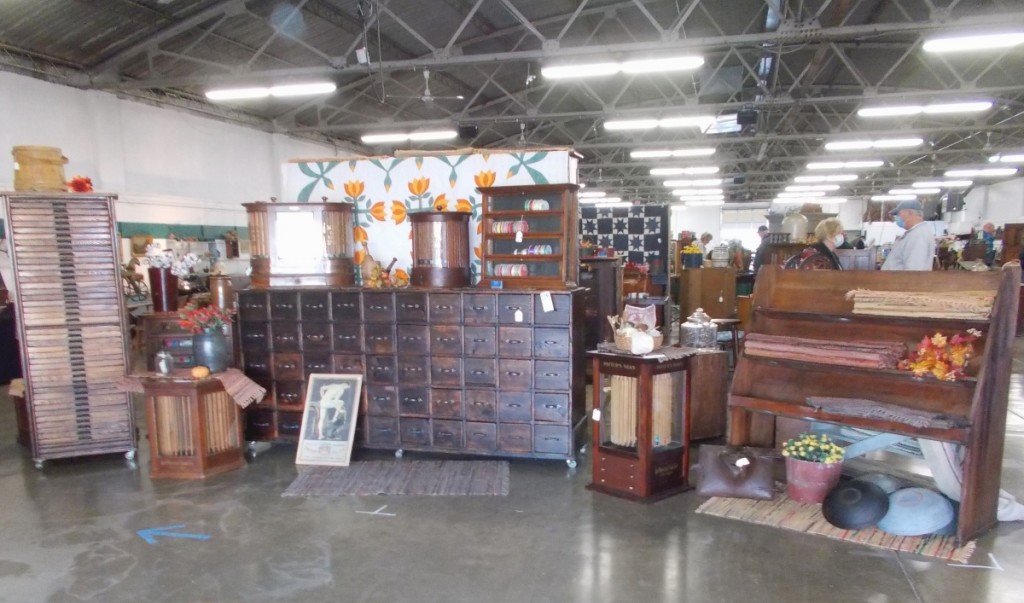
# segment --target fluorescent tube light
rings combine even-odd
[[[264,98],[270,95],[269,89],[265,87],[253,88],[222,89],[206,91],[205,96],[211,100],[236,100],[247,99]]]
[[[1006,33],[999,33],[957,36],[939,37],[926,40],[922,47],[924,51],[934,53],[948,53],[1007,48],[1011,48],[1024,42],[1024,32],[1008,32]]]
[[[552,66],[542,68],[542,74],[545,78],[552,79],[560,79],[579,78],[612,75],[619,72],[621,68],[619,63],[607,63],[584,64],[574,65]]]
[[[869,198],[873,201],[883,202],[890,201],[909,201],[916,200],[916,195],[911,195],[913,194],[905,195],[879,194],[881,195],[874,195]]]
[[[715,187],[723,185],[725,180],[717,178],[713,178],[709,179],[696,179],[668,180],[663,182],[664,185],[668,187],[700,188],[705,187]]]
[[[631,207],[633,204],[629,202],[624,202],[618,201],[616,202],[604,202],[596,203],[595,206],[601,208],[610,208],[627,207]]]
[[[578,197],[581,199],[588,198],[597,198],[606,197],[606,191],[594,191],[586,191],[578,193]]]
[[[926,105],[910,105],[888,106],[861,108],[857,111],[858,117],[880,117],[909,116],[921,114],[937,115],[978,112],[986,110],[993,106],[993,101],[967,101],[963,102],[933,103]]]
[[[361,136],[361,142],[368,144],[398,142],[408,140],[408,134],[402,133],[385,133],[383,134],[370,134]]]
[[[918,188],[944,188],[948,189],[953,188],[965,188],[969,187],[973,184],[973,180],[947,180],[943,181],[920,181],[912,183],[911,187]]]
[[[271,96],[278,97],[307,96],[308,95],[327,94],[336,91],[336,85],[332,82],[319,82],[314,83],[283,85],[278,85],[270,87],[269,91]]]
[[[700,56],[682,56],[678,57],[670,57],[651,59],[646,59],[626,61],[621,64],[621,70],[625,73],[636,74],[649,73],[670,72],[696,69],[700,67],[704,64],[704,58]]]
[[[686,205],[691,207],[708,206],[721,206],[725,204],[725,200],[701,200],[691,200],[686,202]]]
[[[849,173],[847,174],[810,175],[798,176],[794,178],[794,182],[801,183],[832,182],[847,182],[857,180],[859,177],[855,174]]]
[[[606,130],[644,130],[659,127],[663,128],[692,127],[705,128],[714,123],[716,119],[712,116],[681,116],[683,117],[661,118],[663,119],[650,118],[646,118],[626,120],[610,120],[605,122],[604,126]]]
[[[913,187],[911,188],[894,188],[889,190],[887,194],[894,195],[929,195],[941,193],[941,189],[936,187]]]
[[[707,128],[716,122],[715,116],[705,115],[703,116],[685,116],[670,118],[664,118],[659,121],[659,126],[665,128],[692,127]]]
[[[847,150],[864,150],[872,148],[873,144],[871,140],[852,140],[850,141],[835,141],[827,143],[826,142],[825,149],[832,151]]]
[[[958,169],[945,170],[944,176],[948,178],[962,178],[985,177],[999,177],[1010,176],[1016,174],[1018,170],[1017,168],[962,168]]]
[[[835,191],[840,189],[840,185],[836,184],[810,184],[806,185],[788,185],[785,189],[786,192],[799,192],[822,191]]]
[[[919,105],[907,105],[903,106],[891,106],[869,107],[859,109],[856,114],[860,117],[883,117],[904,116],[917,115],[923,111],[923,107]]]
[[[826,196],[828,191],[790,191],[781,191],[776,194],[776,198],[797,198],[820,197]]]
[[[676,168],[652,168],[649,173],[653,176],[663,176],[678,175],[683,174],[683,168],[674,167]]]
[[[885,162],[881,160],[855,160],[851,161],[811,162],[807,164],[806,169],[811,170],[851,169],[865,169],[881,167]]]
[[[585,204],[591,204],[612,203],[616,203],[621,202],[621,197],[606,197],[604,198],[590,198],[580,199],[578,203]]]
[[[428,141],[446,140],[456,138],[458,133],[454,130],[437,130],[435,131],[423,131],[408,133],[395,133],[369,134],[361,136],[361,141],[366,144],[371,144],[401,142],[408,140],[417,142]]]
[[[872,148],[877,149],[904,148],[909,148],[916,147],[924,143],[924,139],[917,137],[906,137],[904,138],[894,138],[870,140],[855,140],[833,141],[825,144],[825,149],[831,151],[863,150]]]
[[[683,149],[667,150],[669,149],[655,150],[638,150],[630,152],[630,157],[634,159],[680,157],[689,157],[708,156],[713,155],[717,150],[713,147],[701,147],[699,148]]]
[[[408,135],[409,140],[414,141],[423,141],[446,140],[456,138],[458,134],[456,130],[439,130],[437,131],[429,131],[413,132]]]
[[[1013,153],[1011,154],[1006,154],[994,155],[989,158],[989,163],[1024,163],[1024,153]]]
[[[683,174],[692,175],[702,175],[718,173],[720,168],[717,166],[694,166],[683,168]]]
[[[787,197],[777,196],[772,202],[772,204],[781,205],[789,205],[807,203],[830,204],[841,204],[847,202],[847,198],[843,197],[815,196]]]
[[[652,129],[659,126],[659,120],[655,119],[637,119],[633,120],[619,120],[607,121],[603,124],[606,130],[639,130]]]
[[[639,150],[630,152],[630,157],[634,159],[659,158],[664,158],[671,157],[673,151],[667,150]]]

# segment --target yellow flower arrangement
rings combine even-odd
[[[983,334],[975,329],[969,329],[964,333],[956,333],[950,338],[938,332],[930,337],[924,337],[913,352],[898,364],[899,369],[913,372],[918,377],[931,375],[940,380],[955,381],[964,376],[964,369],[974,352],[973,343]]]
[[[802,460],[828,464],[842,462],[846,450],[834,442],[826,435],[822,435],[803,433],[798,437],[785,441],[782,450],[782,456]]]
[[[683,254],[700,254],[702,253],[699,247],[695,244],[691,243],[683,248],[682,251]]]

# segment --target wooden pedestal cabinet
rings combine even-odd
[[[684,269],[680,272],[679,293],[680,321],[684,322],[697,308],[702,308],[711,318],[730,318],[736,316],[736,269],[731,267],[723,268],[703,267],[705,268]]]
[[[158,352],[165,350],[172,354],[175,368],[189,368],[195,365],[192,350],[192,334],[180,325],[178,312],[144,314],[139,317],[143,340],[143,352],[145,356],[147,371],[157,371],[155,359]],[[237,369],[238,350],[237,325],[233,321],[225,327],[225,334],[228,342],[227,367]]]

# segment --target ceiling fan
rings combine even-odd
[[[462,95],[453,95],[449,96],[441,95],[432,95],[429,85],[431,73],[429,69],[423,69],[424,83],[424,91],[422,95],[387,95],[393,98],[412,99],[418,99],[428,103],[432,103],[436,100],[462,100],[466,97]]]

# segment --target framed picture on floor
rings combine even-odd
[[[361,394],[362,374],[310,374],[308,383],[299,443],[296,455],[296,464],[340,466],[349,466]]]

